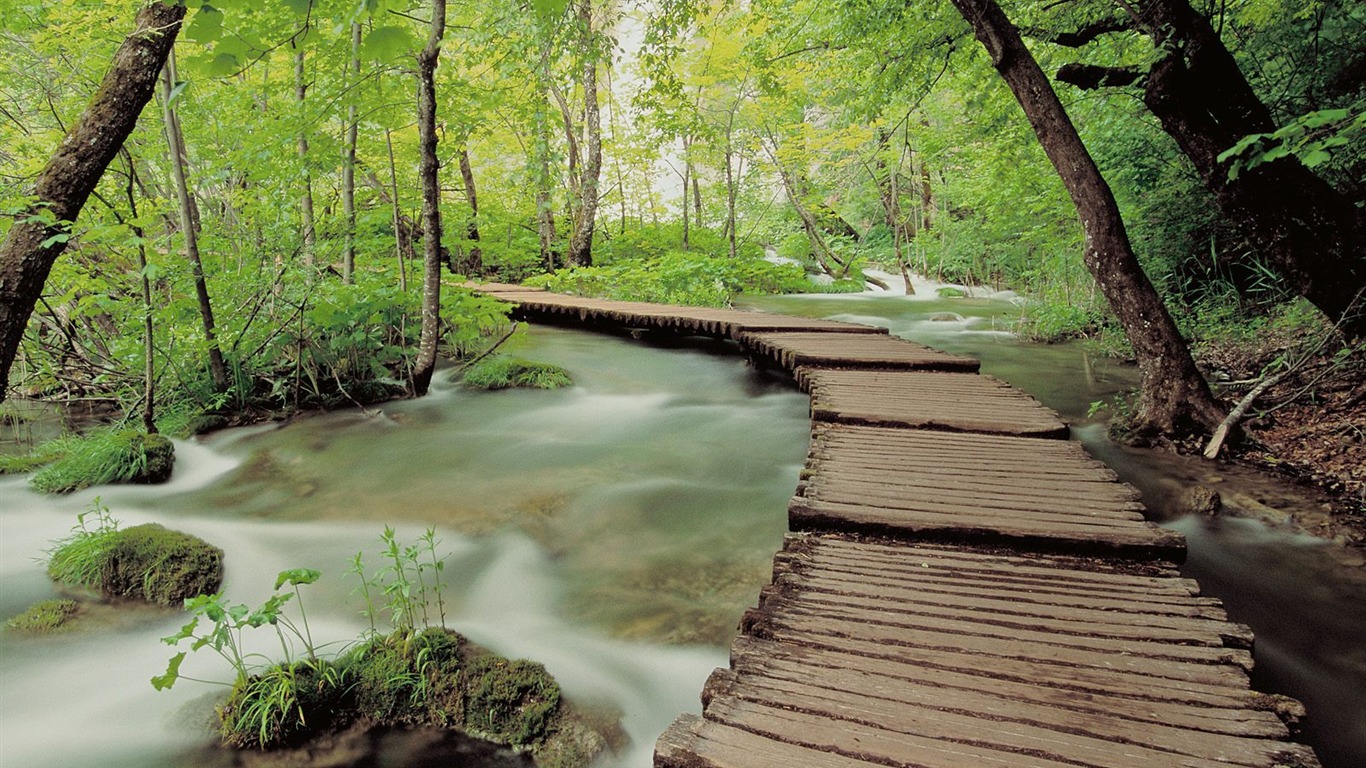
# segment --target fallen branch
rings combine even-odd
[[[1292,369],[1287,369],[1273,375],[1267,375],[1243,397],[1235,407],[1217,427],[1202,455],[1207,459],[1213,459],[1217,457],[1230,431],[1239,423],[1255,401],[1259,397],[1289,374]]]
[[[452,377],[459,376],[463,376],[464,372],[470,367],[488,357],[498,350],[504,343],[510,339],[517,330],[519,324],[514,321],[507,332],[491,346],[473,359],[466,361],[457,366]]]

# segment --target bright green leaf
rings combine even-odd
[[[417,47],[416,41],[407,28],[396,26],[377,26],[364,39],[361,50],[362,56],[372,60],[389,61],[411,52]]]
[[[184,35],[185,39],[196,42],[205,43],[213,42],[221,38],[223,33],[223,15],[218,9],[206,4],[195,15],[193,19],[186,29]]]

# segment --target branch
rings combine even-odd
[[[1105,35],[1132,29],[1132,20],[1122,17],[1113,17],[1089,23],[1074,31],[1060,31],[1038,27],[1022,27],[1020,31],[1022,35],[1041,41],[1072,48],[1080,48]]]
[[[1092,90],[1101,88],[1133,86],[1139,83],[1149,73],[1140,67],[1109,67],[1077,63],[1069,63],[1061,67],[1056,74],[1056,79],[1061,82],[1068,83],[1084,90]]]
[[[1286,369],[1278,373],[1266,376],[1242,398],[1236,406],[1218,426],[1206,447],[1203,453],[1204,458],[1213,459],[1217,457],[1230,431],[1238,424],[1257,398],[1288,375],[1294,369]]]

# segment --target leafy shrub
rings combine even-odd
[[[462,381],[469,388],[492,390],[511,388],[527,388],[554,389],[572,386],[573,382],[567,371],[558,366],[501,355],[494,355],[479,361],[465,370]]]
[[[775,264],[756,256],[731,258],[681,251],[670,251],[656,258],[619,258],[607,265],[569,268],[528,280],[527,284],[545,287],[553,291],[612,299],[698,306],[727,306],[739,293],[764,294],[802,291],[809,289],[804,270],[793,264]]]

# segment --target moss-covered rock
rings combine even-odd
[[[100,570],[100,588],[104,594],[111,597],[139,599],[165,605],[178,605],[188,598],[216,592],[223,579],[222,551],[199,538],[152,523],[121,530],[107,541]]]
[[[350,686],[344,674],[333,664],[323,659],[286,665],[278,665],[235,684],[228,698],[219,708],[220,732],[225,744],[238,748],[255,749],[273,749],[297,744],[352,721],[349,705]]]
[[[35,603],[23,612],[7,621],[6,625],[9,629],[30,634],[46,634],[66,630],[68,623],[78,612],[78,605],[75,601],[67,599],[51,599]]]
[[[174,467],[175,455],[174,445],[171,440],[160,434],[138,433],[133,442],[133,450],[141,452],[144,457],[141,470],[130,478],[127,482],[145,484],[157,484],[165,482],[170,478]]]
[[[464,669],[465,709],[466,730],[484,738],[518,747],[530,747],[544,741],[560,703],[560,688],[541,664],[526,660],[510,660],[491,655],[474,658]]]

